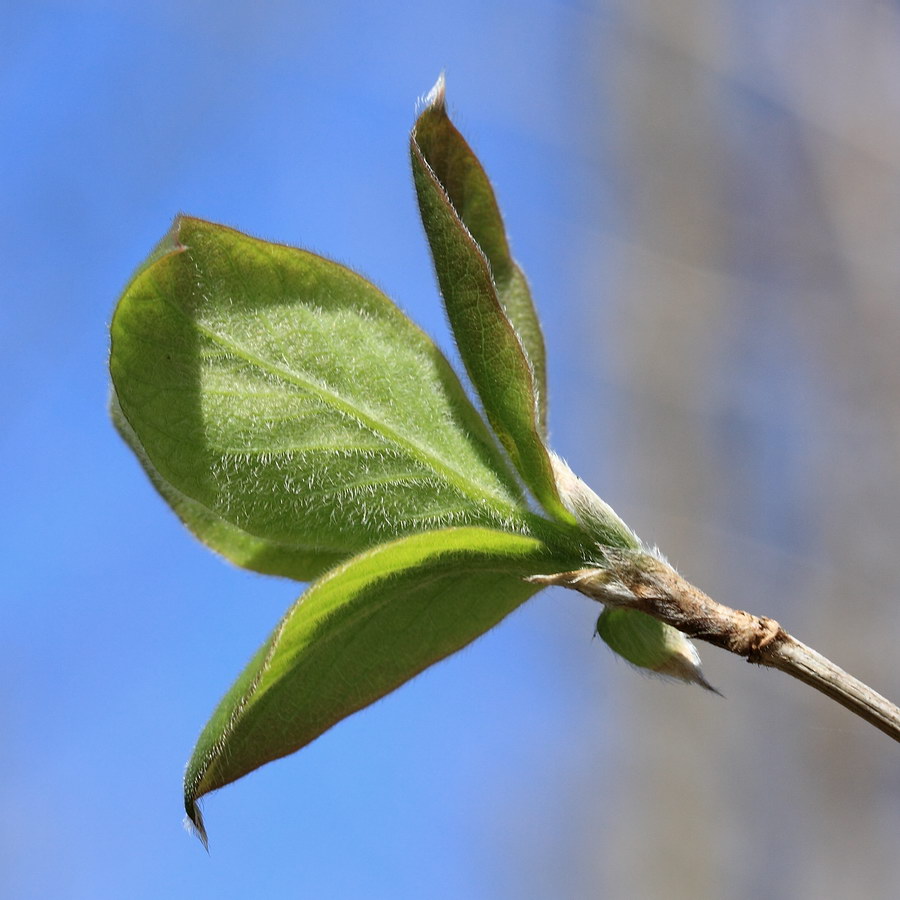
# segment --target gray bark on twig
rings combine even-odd
[[[785,631],[778,622],[718,603],[679,575],[669,564],[649,553],[641,552],[604,550],[609,566],[602,568],[589,568],[528,579],[537,583],[562,586],[576,590],[606,605],[633,609],[652,616],[691,637],[702,640],[743,657],[752,663],[777,669],[817,689],[896,740],[900,742],[900,708]]]

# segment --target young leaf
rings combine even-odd
[[[449,120],[444,103],[443,84],[440,80],[411,134],[411,161],[420,210],[447,313],[464,365],[480,397],[488,419],[527,485],[548,512],[566,523],[573,520],[558,498],[544,442],[543,388],[536,383],[544,380],[543,350],[539,327],[527,289],[511,260],[493,192],[479,163]],[[534,359],[530,359],[523,343],[526,339]]]
[[[348,561],[316,582],[295,604],[217,708],[198,741],[185,775],[185,808],[191,820],[205,839],[197,801],[201,796],[231,782],[263,764],[298,750],[343,718],[369,704],[482,634],[541,588],[521,579],[555,564],[540,541],[478,528],[464,528],[418,534],[373,549]]]
[[[420,151],[446,194],[451,205],[487,259],[501,307],[519,338],[531,367],[541,435],[546,437],[546,410],[547,402],[546,357],[543,334],[525,275],[512,257],[504,224],[491,183],[477,156],[447,115],[444,99],[444,81],[442,75],[433,92],[432,101],[416,124],[414,135]]]
[[[702,674],[699,655],[691,641],[681,632],[639,611],[626,608],[607,607],[598,619],[595,631],[612,650],[632,664],[666,676],[697,684],[714,691]],[[604,548],[639,550],[642,546],[639,539],[606,502],[575,474],[564,460],[550,450],[550,456],[560,498],[584,531],[598,542],[601,556]]]
[[[162,493],[197,536],[242,565],[299,578],[313,578],[338,560],[397,535],[455,525],[478,524],[522,533],[533,516],[523,509],[515,478],[453,371],[433,343],[376,288],[344,267],[306,252],[254,239],[227,228],[188,218],[178,218],[169,237],[127,288],[113,316],[110,368],[122,431]]]
[[[639,549],[642,545],[639,539],[609,505],[598,496],[584,481],[575,474],[564,460],[552,451],[548,451],[557,488],[561,501],[583,530],[601,545],[625,549]]]

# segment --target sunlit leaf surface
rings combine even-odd
[[[455,374],[434,344],[375,287],[342,266],[301,250],[260,241],[221,226],[183,217],[125,291],[113,319],[111,361],[116,417],[158,488],[197,535],[244,566],[304,578],[314,577],[342,558],[397,535],[454,525],[483,524],[519,532],[528,531],[517,485],[490,433],[466,396]]]

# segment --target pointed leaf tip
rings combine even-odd
[[[234,684],[200,736],[185,775],[185,808],[202,841],[206,833],[196,804],[200,798],[268,762],[300,749],[339,721],[383,696],[439,660],[457,651],[503,619],[542,586],[525,582],[522,578],[561,558],[548,554],[548,548],[538,540],[486,529],[460,528],[409,536],[362,553],[315,582],[293,607]]]
[[[442,71],[439,75],[437,80],[424,99],[424,104],[426,108],[442,111],[445,109],[446,91],[446,84],[445,73]]]
[[[209,853],[208,836],[204,823],[202,814],[196,801],[192,798],[185,796],[185,804],[186,816],[184,822],[185,828],[199,839],[207,853]]]
[[[575,521],[558,497],[544,440],[546,433],[546,369],[543,336],[525,276],[512,258],[497,200],[485,170],[467,142],[452,123],[444,107],[444,80],[440,77],[411,133],[411,160],[419,208],[446,311],[463,363],[484,407],[487,419],[525,482],[545,509],[555,518],[570,525]]]

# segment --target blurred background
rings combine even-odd
[[[529,274],[548,337],[553,445],[648,540],[658,543],[685,575],[722,602],[769,616],[895,701],[900,699],[900,23],[896,1],[534,0],[407,4],[84,0],[5,0],[0,38],[0,484],[4,570],[0,598],[0,896],[12,898],[306,897],[325,898],[893,898],[900,894],[900,753],[888,738],[802,685],[703,646],[706,674],[728,699],[637,675],[590,636],[598,609],[575,593],[545,591],[483,639],[287,759],[269,766],[206,800],[211,855],[181,829],[180,776],[196,736],[221,695],[297,593],[295,584],[238,572],[192,540],[156,494],[107,420],[107,323],[120,290],[179,209],[336,258],[372,278],[452,354],[416,213],[405,144],[417,101],[446,68],[450,110],[493,176],[517,256]]]

